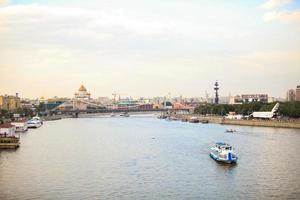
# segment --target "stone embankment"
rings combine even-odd
[[[201,121],[206,120],[210,123],[214,123],[230,125],[254,126],[268,127],[281,128],[295,128],[300,129],[300,119],[283,120],[279,119],[264,120],[252,119],[247,120],[225,119],[224,117],[218,116],[208,116],[198,115],[192,114],[194,115],[172,115],[172,117],[174,117],[178,119],[189,121],[190,117],[196,117]]]

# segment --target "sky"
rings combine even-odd
[[[35,98],[42,96],[48,98],[55,96],[72,97],[82,82],[95,99],[100,96],[112,96],[113,91],[123,96],[142,97],[167,96],[165,95],[191,97],[213,95],[213,83],[219,80],[221,96],[252,93],[265,93],[275,97],[284,97],[287,90],[300,85],[300,0],[176,0],[39,0],[0,0],[0,95],[18,93],[23,97]]]

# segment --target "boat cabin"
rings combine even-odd
[[[13,125],[9,123],[4,123],[6,124],[0,124],[0,137],[13,137],[15,136],[16,126]]]
[[[217,142],[216,145],[217,148],[223,150],[232,150],[232,146],[226,143],[221,142]]]
[[[20,120],[19,120],[11,122],[11,124],[15,126],[16,128],[16,132],[24,132],[28,130],[27,121],[26,119],[22,119]]]

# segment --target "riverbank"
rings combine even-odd
[[[288,120],[273,119],[271,120],[262,120],[254,119],[246,120],[226,119],[224,117],[220,116],[207,116],[192,114],[188,114],[190,115],[172,115],[173,118],[176,118],[183,121],[189,121],[191,117],[195,118],[195,117],[199,119],[199,121],[208,121],[208,123],[213,123],[229,125],[254,126],[266,127],[283,128],[291,128],[300,129],[300,119]]]

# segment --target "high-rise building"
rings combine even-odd
[[[295,91],[296,95],[295,93],[295,99],[296,101],[300,101],[300,86],[299,84],[296,88],[296,93]]]
[[[291,89],[287,91],[287,93],[286,100],[289,101],[295,101],[296,95],[295,90]]]

